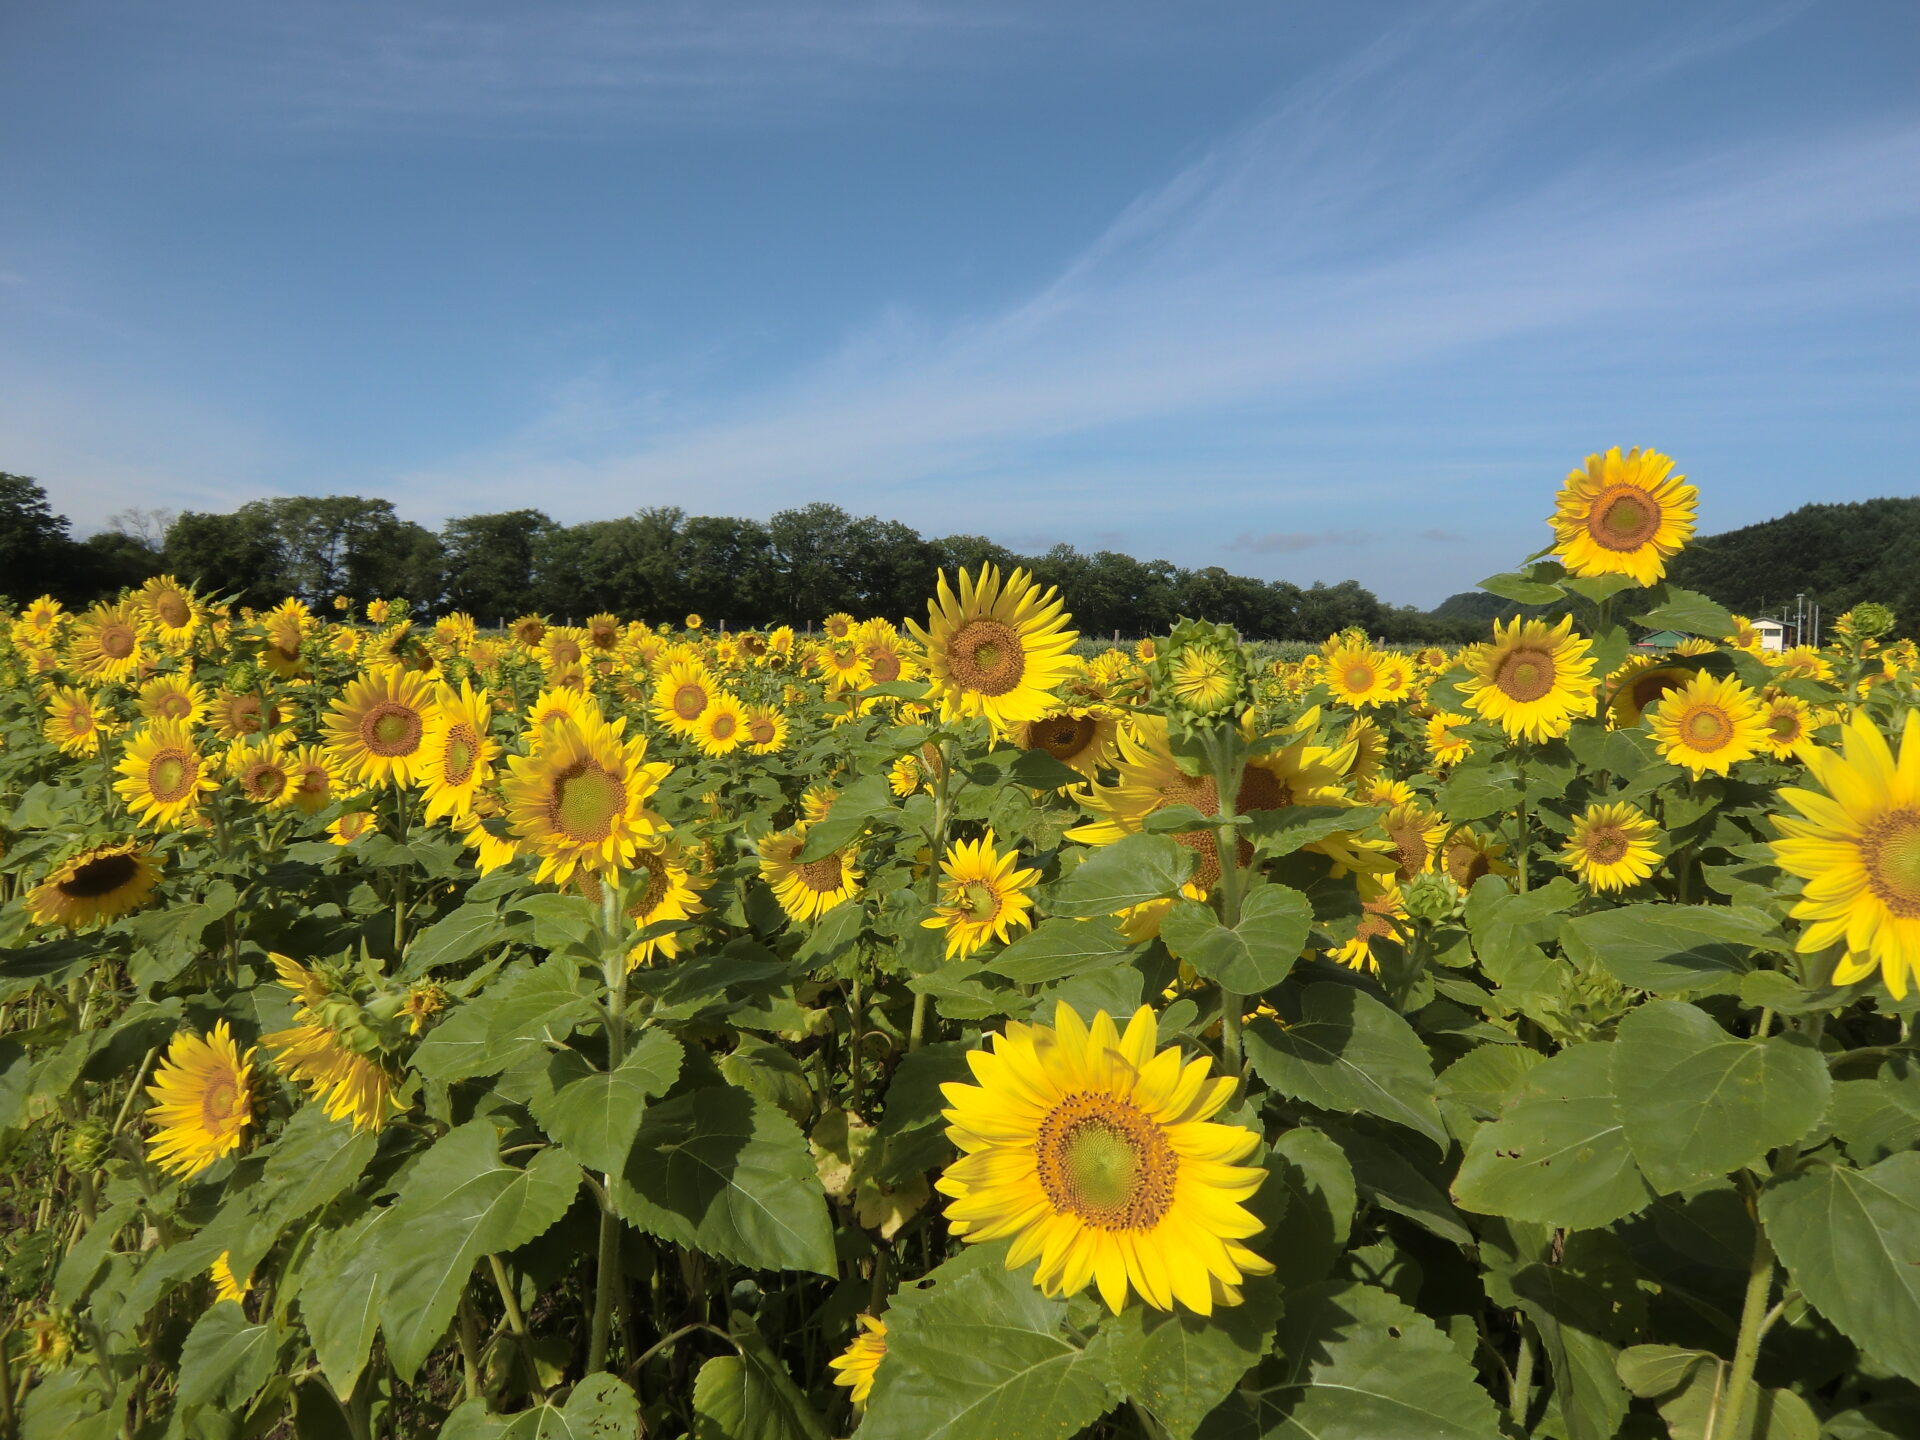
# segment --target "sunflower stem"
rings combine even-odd
[[[1747,1397],[1756,1365],[1775,1271],[1775,1255],[1763,1224],[1750,1197],[1749,1208],[1753,1220],[1755,1240],[1734,1355],[1717,1422],[1709,1433],[1709,1440],[1729,1440],[1740,1433]]]
[[[1213,734],[1207,747],[1216,790],[1215,843],[1222,923],[1232,930],[1240,923],[1242,894],[1238,853],[1237,800],[1245,762],[1236,724],[1228,720],[1227,727]],[[1242,1031],[1244,996],[1222,988],[1222,1045],[1224,1069],[1237,1080],[1243,1078]]]
[[[951,820],[951,792],[952,754],[948,738],[943,735],[938,746],[939,763],[935,777],[934,804],[934,824],[930,836],[927,882],[927,902],[931,906],[937,903],[942,860],[945,853]],[[916,1052],[924,1043],[929,997],[923,990],[916,994],[908,1036],[908,1053]]]
[[[1517,893],[1525,894],[1529,888],[1529,867],[1530,833],[1526,785],[1526,771],[1527,745],[1516,743],[1515,752],[1519,784],[1515,813],[1516,830]]]
[[[1530,1407],[1533,1375],[1536,1358],[1532,1331],[1524,1315],[1518,1316],[1519,1346],[1516,1362],[1512,1374],[1508,1408],[1510,1421],[1523,1435],[1527,1432],[1527,1418]]]
[[[597,1274],[586,1370],[591,1374],[605,1367],[616,1292],[622,1284],[619,1221],[612,1205],[613,1175],[604,1172],[598,1238]],[[601,911],[604,977],[607,991],[605,1019],[610,1071],[618,1068],[625,1057],[625,998],[628,973],[622,931],[621,898],[617,875],[601,879]]]

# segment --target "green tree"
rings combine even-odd
[[[244,511],[228,514],[187,511],[177,516],[167,530],[163,553],[165,569],[206,592],[231,596],[237,603],[262,608],[275,604],[289,593],[276,537],[261,515],[250,516]]]
[[[559,527],[543,512],[534,508],[461,517],[448,520],[440,532],[446,568],[445,590],[448,606],[467,612],[486,625],[509,620],[536,607],[538,602],[535,560],[541,539]]]
[[[69,605],[90,598],[86,577],[78,571],[78,547],[70,537],[67,518],[52,511],[43,487],[30,477],[0,471],[0,585],[10,597],[24,602],[49,592]]]

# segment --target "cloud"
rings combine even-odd
[[[1323,545],[1346,546],[1364,545],[1371,537],[1363,530],[1330,530],[1316,533],[1279,531],[1258,535],[1243,533],[1221,548],[1231,551],[1266,555],[1294,553]]]
[[[1467,537],[1461,534],[1439,527],[1428,527],[1417,532],[1416,538],[1433,543],[1446,544],[1463,543]]]

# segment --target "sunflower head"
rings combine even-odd
[[[205,1038],[185,1030],[176,1032],[147,1092],[155,1103],[147,1116],[157,1131],[148,1141],[149,1156],[162,1168],[186,1178],[196,1174],[238,1148],[252,1117],[252,1049],[242,1055],[223,1019]]]
[[[1624,457],[1617,448],[1587,457],[1585,468],[1571,472],[1557,497],[1556,510],[1549,522],[1555,534],[1556,548],[1570,573],[1584,578],[1620,574],[1645,587],[1664,576],[1667,561],[1687,543],[1694,531],[1696,490],[1674,474],[1671,458],[1654,451],[1629,450]]]
[[[1562,861],[1588,887],[1598,892],[1620,891],[1649,877],[1661,861],[1656,842],[1659,827],[1635,806],[1624,802],[1591,805],[1576,819],[1562,853]]]
[[[991,828],[981,840],[956,842],[949,848],[942,868],[945,873],[934,915],[921,923],[925,928],[946,930],[946,955],[949,960],[975,954],[991,940],[1006,943],[1011,928],[1030,929],[1032,903],[1027,893],[1039,878],[1039,870],[1018,868],[1018,851],[997,852]]]
[[[1068,655],[1079,634],[1066,628],[1069,622],[1056,589],[1042,590],[1023,569],[1004,578],[997,566],[988,564],[977,575],[961,569],[957,593],[942,571],[926,629],[909,619],[908,626],[925,651],[930,678],[929,699],[939,699],[943,720],[983,715],[1003,730],[1013,723],[1040,718],[1053,705],[1053,690],[1073,669]]]
[[[1249,670],[1240,636],[1232,627],[1183,618],[1173,629],[1150,667],[1156,694],[1164,698],[1176,715],[1204,720],[1217,716],[1237,716],[1251,701]]]
[[[645,762],[646,738],[624,736],[625,720],[609,723],[594,710],[573,722],[553,721],[540,730],[528,755],[508,758],[509,777],[501,785],[509,822],[522,848],[541,857],[538,879],[564,885],[577,873],[612,874],[626,867],[639,847],[665,824],[646,804],[672,767]]]
[[[877,1372],[887,1353],[887,1327],[882,1319],[866,1314],[857,1315],[858,1330],[852,1342],[841,1355],[828,1362],[829,1368],[836,1372],[833,1381],[835,1385],[849,1388],[851,1400],[856,1407],[864,1407],[870,1396]]]
[[[61,925],[76,932],[108,923],[146,904],[158,884],[160,870],[144,847],[131,842],[92,847],[57,864],[26,897],[27,915],[39,925]]]
[[[1572,618],[1566,616],[1555,627],[1542,620],[1515,617],[1503,626],[1496,621],[1492,642],[1476,647],[1468,658],[1469,678],[1460,686],[1469,706],[1512,736],[1542,742],[1565,734],[1576,717],[1592,714],[1596,703],[1590,640],[1572,633]]]
[[[1734,763],[1753,757],[1764,747],[1769,730],[1756,695],[1733,676],[1719,676],[1697,671],[1687,684],[1666,694],[1650,712],[1649,725],[1659,750],[1670,762],[1688,768],[1696,778],[1705,773],[1727,774]]]

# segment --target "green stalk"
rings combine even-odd
[[[1527,1428],[1527,1417],[1530,1407],[1533,1374],[1536,1360],[1532,1331],[1524,1315],[1518,1315],[1519,1347],[1509,1395],[1509,1417],[1514,1427],[1525,1435]]]
[[[1217,733],[1208,747],[1216,790],[1215,838],[1222,923],[1235,929],[1241,920],[1242,890],[1238,854],[1237,800],[1244,764],[1234,732]],[[1222,988],[1222,1044],[1224,1069],[1237,1079],[1243,1076],[1242,1036],[1244,996]]]
[[[938,902],[940,867],[944,857],[951,820],[951,791],[952,755],[948,740],[943,736],[939,745],[940,763],[935,778],[933,830],[930,834],[927,897],[929,907]],[[923,1046],[930,997],[924,991],[916,994],[909,1031],[908,1053],[916,1051]]]
[[[1753,1214],[1755,1241],[1731,1370],[1717,1422],[1711,1430],[1709,1440],[1731,1440],[1740,1433],[1749,1389],[1756,1366],[1775,1269],[1775,1254],[1756,1210]]]
[[[1516,826],[1517,893],[1526,893],[1529,887],[1529,863],[1530,841],[1529,811],[1527,802],[1525,761],[1527,752],[1524,743],[1517,743],[1515,748],[1516,762],[1519,778],[1519,796],[1515,810]]]
[[[592,1312],[587,1370],[590,1374],[605,1367],[616,1292],[623,1283],[619,1248],[620,1222],[612,1207],[613,1175],[603,1172],[594,1308]],[[617,1069],[624,1059],[627,969],[621,922],[623,918],[617,876],[602,879],[603,972],[608,995],[605,1012],[610,1070]]]

